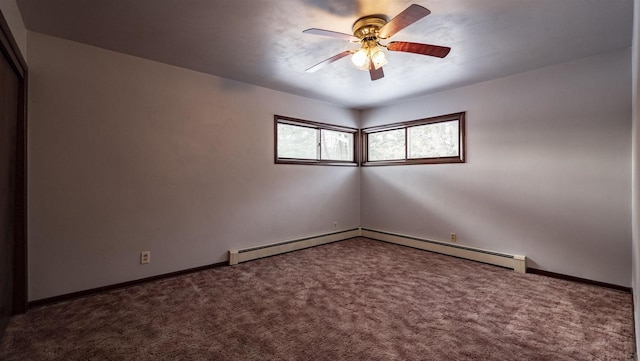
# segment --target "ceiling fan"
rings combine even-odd
[[[384,77],[383,67],[387,62],[383,48],[392,51],[406,52],[442,58],[446,57],[451,49],[448,47],[426,44],[397,41],[392,41],[385,45],[380,42],[389,38],[401,30],[430,14],[430,10],[416,4],[412,4],[394,18],[387,22],[386,17],[381,15],[371,15],[360,18],[353,25],[353,35],[333,31],[314,28],[304,30],[303,33],[308,34],[326,36],[361,44],[361,48],[357,50],[347,50],[331,57],[307,69],[306,72],[314,72],[340,59],[353,54],[352,61],[359,69],[368,70],[372,81],[380,79]]]

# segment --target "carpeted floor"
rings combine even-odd
[[[520,274],[496,267],[361,238],[357,238],[230,267],[224,267],[141,285],[34,309],[12,320],[0,344],[0,359],[5,360],[508,360],[633,360],[633,331],[631,295],[624,292],[528,274]]]

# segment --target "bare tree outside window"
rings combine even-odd
[[[324,160],[352,161],[354,158],[354,134],[350,133],[341,132],[330,130],[322,129],[320,130],[321,138],[321,159]]]
[[[318,159],[318,137],[316,129],[286,124],[278,124],[278,158],[284,158],[307,159]]]
[[[450,121],[444,122],[429,124],[407,128],[409,142],[408,153],[408,158],[412,159],[421,158],[448,157],[453,157],[459,155],[459,142],[458,121]]]
[[[405,129],[396,129],[398,130],[383,131],[369,134],[368,139],[368,159],[371,161],[396,160],[405,159]]]

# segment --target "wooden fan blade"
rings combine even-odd
[[[352,35],[333,31],[321,29],[313,28],[302,31],[306,34],[317,35],[336,38],[353,42],[358,42],[361,40],[356,37]]]
[[[413,4],[399,14],[382,27],[379,31],[379,37],[383,39],[387,39],[396,33],[431,13],[429,10],[419,5]]]
[[[381,67],[380,67],[377,69],[376,70],[372,62],[370,65],[370,69],[369,69],[371,80],[374,81],[383,78],[384,76],[383,68]]]
[[[306,72],[314,72],[318,70],[319,70],[327,65],[332,63],[336,61],[353,53],[355,51],[351,50],[348,50],[333,56],[311,67],[306,70]]]
[[[405,42],[390,42],[387,46],[388,50],[392,51],[396,51],[413,53],[443,58],[447,56],[451,49],[452,48],[440,46],[427,44]]]

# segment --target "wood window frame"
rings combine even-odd
[[[401,165],[426,164],[466,163],[466,135],[465,122],[466,112],[459,112],[450,114],[427,118],[373,127],[365,128],[361,130],[361,166],[378,166]],[[408,158],[408,129],[417,126],[440,123],[451,121],[458,121],[458,130],[459,152],[458,156],[448,157],[414,158]],[[368,135],[374,133],[393,130],[404,129],[405,133],[405,155],[404,159],[396,160],[390,160],[370,161],[368,158],[369,154],[368,149]]]
[[[359,161],[359,130],[356,128],[347,127],[324,123],[295,118],[278,115],[274,115],[274,162],[277,164],[292,164],[311,165],[334,166],[359,166]],[[317,129],[319,133],[322,130],[326,130],[350,133],[353,135],[353,161],[326,160],[322,160],[321,148],[318,152],[318,159],[278,158],[278,124],[286,124]]]

